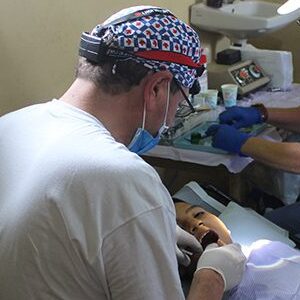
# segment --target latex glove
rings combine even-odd
[[[235,106],[227,109],[219,115],[219,120],[221,124],[225,124],[232,125],[236,128],[248,127],[253,125],[255,124],[262,123],[262,115],[259,109],[255,107],[241,107]]]
[[[244,155],[240,152],[243,145],[251,136],[250,134],[245,133],[241,132],[237,129],[235,127],[224,124],[220,125],[212,125],[206,130],[206,135],[211,136],[212,136],[212,146],[229,152],[239,154],[243,156]]]
[[[198,261],[196,272],[202,269],[211,269],[215,271],[220,274],[224,281],[224,291],[228,291],[240,283],[245,269],[246,262],[246,258],[241,250],[241,246],[238,244],[231,244],[220,247],[215,243],[208,245]]]
[[[202,247],[199,241],[192,235],[177,225],[176,226],[176,237],[177,241],[176,250],[176,254],[179,264],[186,266],[190,265],[190,258],[188,254],[186,253],[197,253],[201,254],[203,251]]]

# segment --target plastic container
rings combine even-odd
[[[226,108],[231,107],[236,105],[237,101],[237,96],[238,86],[235,84],[222,84],[221,87],[223,97],[224,105]]]
[[[204,95],[205,93],[208,89],[208,82],[207,69],[206,69],[205,69],[203,73],[197,80],[198,80],[200,87],[200,93],[194,95],[193,100],[193,104],[196,106],[205,106],[205,97]],[[200,60],[200,63],[205,66],[205,68],[207,67],[207,57],[205,53],[205,49],[201,49],[202,53]]]
[[[200,86],[201,90],[199,91],[203,92],[206,92],[208,88],[208,76],[207,69],[205,69],[205,70],[202,75],[198,79]],[[207,60],[206,49],[202,49],[202,54],[200,59],[200,63],[206,67],[204,68],[207,68]]]
[[[205,100],[206,104],[212,109],[215,109],[217,107],[218,99],[218,93],[219,91],[215,89],[208,89],[205,93]]]

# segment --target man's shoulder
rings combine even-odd
[[[17,109],[13,111],[8,112],[1,116],[0,120],[8,120],[12,118],[16,118],[20,116],[25,115],[30,112],[36,111],[41,109],[49,102],[44,102],[46,103],[41,103],[33,104],[20,108]]]

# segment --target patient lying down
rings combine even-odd
[[[215,242],[221,245],[232,243],[230,233],[225,225],[219,218],[203,209],[197,205],[191,205],[187,203],[183,202],[177,202],[175,205],[176,211],[176,215],[177,223],[184,229],[195,236],[202,244],[204,248],[210,243]]]
[[[300,251],[280,242],[274,241],[261,240],[254,243],[247,254],[248,260],[243,278],[240,284],[225,295],[223,299],[238,300],[253,300],[257,299],[266,300],[274,299],[279,300],[289,300],[300,299]],[[199,206],[193,205],[183,202],[175,202],[177,221],[178,225],[195,236],[201,243],[204,248],[210,243],[215,242],[221,246],[232,242],[229,231],[220,219]],[[198,257],[191,257],[192,262],[189,267],[180,267],[180,272],[183,282],[191,281]]]

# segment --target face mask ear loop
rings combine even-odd
[[[144,102],[143,114],[142,127],[143,131],[145,129],[145,125],[146,113],[146,102]]]
[[[163,126],[166,127],[168,126],[166,124],[168,112],[170,99],[170,82],[168,82],[167,98],[167,102],[166,107],[165,114],[163,122]]]

